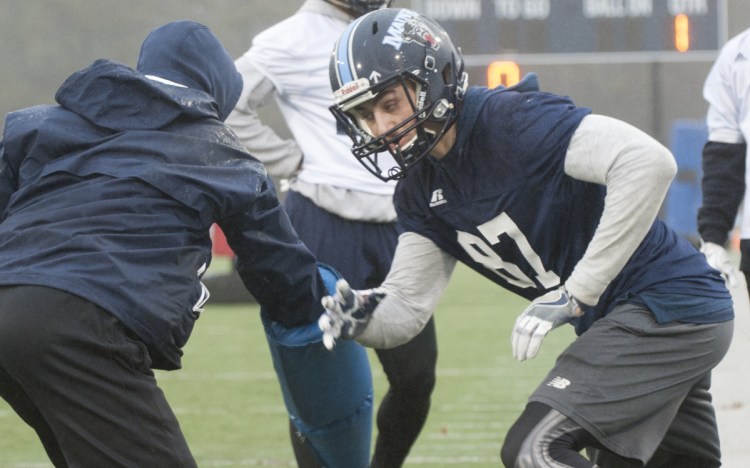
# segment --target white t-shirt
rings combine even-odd
[[[315,194],[323,194],[323,198],[352,200],[348,207],[322,206],[345,217],[369,220],[375,212],[375,220],[396,219],[391,200],[395,183],[385,183],[366,170],[351,153],[352,141],[348,136],[337,133],[335,120],[329,109],[334,100],[328,72],[331,54],[335,43],[351,20],[346,14],[322,0],[307,0],[298,12],[257,35],[248,51],[235,62],[245,81],[243,92],[234,111],[227,121],[254,156],[263,161],[271,174],[280,177],[289,177],[295,174],[302,193],[312,198],[320,205],[325,205],[327,201],[315,200]],[[273,95],[295,140],[283,140],[271,129],[262,125],[255,109],[268,103]],[[357,193],[369,202],[360,208],[356,208]],[[325,194],[340,192],[339,196],[329,197]],[[318,185],[327,186],[322,192]],[[350,211],[368,211],[359,214]],[[339,212],[348,209],[349,214]]]
[[[750,28],[733,38],[725,44],[707,77],[703,91],[704,97],[709,104],[707,119],[710,141],[733,144],[746,142],[750,137]],[[750,191],[746,189],[741,219],[741,238],[750,238]],[[746,186],[750,186],[750,168],[749,153],[746,157],[746,173],[745,178]]]

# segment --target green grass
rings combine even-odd
[[[574,337],[571,327],[553,331],[543,345],[539,357],[520,364],[511,357],[510,332],[515,318],[528,302],[502,290],[478,275],[459,266],[439,307],[436,317],[439,351],[438,380],[428,421],[405,466],[438,468],[447,467],[495,467],[499,465],[499,452],[504,435],[525,404],[526,398],[546,374],[557,354]],[[180,421],[200,467],[296,467],[288,440],[286,416],[256,307],[251,305],[210,305],[197,325],[185,352],[183,369],[175,372],[158,372],[157,377]],[[35,434],[0,399],[0,466],[6,468],[45,468],[51,466]],[[386,388],[385,378],[374,353],[370,353],[375,385],[375,398],[378,403]]]

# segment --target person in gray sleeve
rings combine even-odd
[[[711,265],[720,271],[730,287],[738,284],[738,269],[726,250],[729,239],[729,233],[734,228],[738,213],[741,213],[740,240],[741,255],[739,269],[743,274],[750,292],[750,192],[746,188],[746,179],[748,175],[748,164],[747,141],[750,136],[750,48],[750,28],[734,37],[725,44],[713,65],[704,83],[703,96],[709,105],[707,114],[708,140],[703,147],[702,156],[703,173],[702,184],[702,205],[698,210],[697,223],[701,241],[700,248]]]
[[[351,156],[348,136],[337,132],[336,123],[328,108],[334,102],[327,75],[331,50],[336,40],[351,21],[362,14],[389,5],[390,1],[346,0],[307,0],[295,14],[257,35],[248,51],[234,62],[245,80],[243,90],[237,105],[226,121],[250,152],[261,160],[273,177],[290,179],[290,188],[283,203],[299,236],[320,261],[332,266],[358,288],[369,288],[382,282],[390,266],[400,229],[392,199],[395,184],[378,181]],[[371,467],[397,468],[402,465],[426,421],[435,380],[437,349],[434,323],[431,319],[421,333],[408,343],[393,349],[375,349],[389,383],[388,391],[380,402],[377,414],[377,436]],[[258,109],[273,102],[277,104],[294,139],[284,139],[259,120]],[[320,467],[291,423],[293,445],[298,463],[303,467]]]

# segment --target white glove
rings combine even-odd
[[[703,242],[701,239],[700,246],[700,250],[705,256],[707,261],[711,267],[716,269],[720,272],[728,287],[732,288],[737,285],[738,281],[737,277],[738,271],[730,259],[727,250],[722,246],[718,244],[710,242]]]
[[[568,322],[575,317],[582,315],[582,311],[577,301],[562,287],[549,292],[537,298],[520,314],[515,323],[512,334],[512,343],[513,355],[517,360],[522,361],[536,357],[542,342],[548,332]]]
[[[327,349],[332,350],[337,338],[348,339],[353,339],[360,335],[367,326],[375,309],[386,293],[381,287],[367,290],[352,290],[346,280],[341,279],[336,282],[336,294],[332,296],[324,296],[321,301],[326,311],[319,319],[318,324],[323,334],[323,342]]]

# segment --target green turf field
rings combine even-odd
[[[562,347],[574,337],[570,326],[553,331],[534,360],[518,364],[511,356],[510,332],[515,318],[527,302],[503,291],[475,273],[459,266],[437,312],[436,320],[439,348],[438,381],[428,422],[406,463],[406,467],[464,467],[479,468],[500,466],[499,452],[505,432],[523,408],[527,396],[544,376]],[[255,305],[238,306],[210,305],[201,318],[185,351],[184,369],[174,372],[158,372],[157,377],[180,421],[199,465],[203,467],[295,467],[288,439],[285,412]],[[34,433],[0,399],[0,468],[50,467],[49,463]],[[371,352],[376,403],[385,390],[385,379],[375,355]]]

